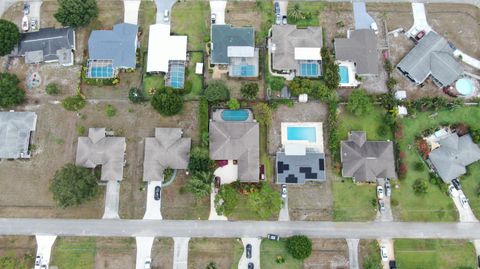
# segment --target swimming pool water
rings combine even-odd
[[[463,78],[456,81],[458,82],[455,83],[455,87],[459,93],[465,96],[471,95],[473,93],[474,87],[472,81],[468,80],[470,79]]]
[[[237,110],[226,110],[228,109],[221,111],[221,116],[223,120],[228,121],[245,121],[248,119],[249,115],[249,114],[248,110],[243,109]]]
[[[287,127],[287,140],[299,140],[308,141],[311,143],[315,143],[316,141],[316,128],[314,127]]]
[[[345,84],[349,83],[349,80],[348,67],[344,66],[339,66],[340,83]]]

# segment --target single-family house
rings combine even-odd
[[[170,25],[164,24],[156,24],[150,26],[149,35],[149,46],[147,62],[147,72],[152,73],[165,73],[165,84],[168,86],[179,89],[184,88],[185,72],[185,67],[187,59],[187,36],[172,36],[170,33]]]
[[[258,182],[260,177],[259,156],[259,126],[257,122],[251,121],[235,122],[237,121],[211,121],[209,127],[209,140],[210,158],[213,160],[233,160],[238,166],[238,179],[243,182]]]
[[[317,77],[321,76],[321,50],[323,42],[322,29],[321,27],[316,27],[298,28],[294,25],[273,25],[271,35],[270,51],[272,56],[272,68],[283,73],[289,73],[294,72],[296,76],[311,77]]]
[[[254,27],[234,27],[231,25],[222,25],[214,24],[211,28],[211,64],[217,65],[228,66],[228,73],[230,77],[240,77],[244,78],[253,77],[258,77],[259,71],[259,50],[255,46]]]
[[[388,179],[396,179],[397,175],[395,169],[395,162],[394,157],[393,142],[389,141],[367,141],[366,132],[360,131],[349,132],[348,140],[344,141],[341,141],[341,149],[342,177],[351,177],[356,182],[375,182],[377,178]]]
[[[105,128],[90,128],[87,137],[79,137],[78,140],[75,165],[88,168],[94,168],[99,165],[101,165],[101,181],[122,181],[123,177],[124,157],[126,146],[126,141],[124,137],[119,137],[107,136],[108,133]]]
[[[29,149],[33,133],[36,129],[37,115],[35,112],[0,112],[0,159],[15,159],[24,158],[26,159],[31,157]]]
[[[54,28],[43,28],[35,32],[22,33],[18,46],[14,52],[15,56],[25,57],[25,63],[29,64],[46,63],[52,63],[57,62],[64,66],[70,66],[74,64],[75,38],[75,30],[69,27],[56,29]]]
[[[114,26],[112,30],[98,30],[92,31],[88,41],[88,50],[89,58],[87,64],[87,78],[111,78],[115,77],[120,69],[136,69],[136,53],[138,40],[137,36],[138,26],[133,24],[121,23]]]
[[[457,133],[452,133],[436,142],[440,145],[430,152],[428,158],[438,174],[444,182],[449,183],[454,179],[466,173],[466,166],[480,160],[480,149],[477,144],[474,143],[470,135],[467,134],[459,137]]]
[[[453,54],[455,50],[453,46],[449,42],[434,31],[429,31],[424,37],[420,39],[418,43],[397,65],[397,70],[412,82],[418,85],[422,84],[429,76],[437,86],[442,88],[450,85],[460,77],[464,70],[462,66],[455,58]]]
[[[347,32],[347,38],[335,38],[334,45],[336,60],[340,61],[353,62],[356,69],[356,74],[363,76],[377,76],[379,71],[378,62],[379,55],[377,51],[377,37],[374,31],[369,29],[351,30]]]
[[[191,145],[191,138],[182,138],[183,131],[179,128],[155,128],[155,136],[146,138],[145,141],[144,167],[143,174],[143,181],[164,181],[163,173],[166,168],[177,169],[187,169],[189,161],[189,156]]]

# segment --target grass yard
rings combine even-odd
[[[470,206],[471,206],[473,212],[477,218],[480,218],[480,197],[477,193],[477,189],[480,188],[480,177],[479,179],[480,171],[480,161],[469,166],[468,170],[468,174],[460,178],[464,193],[468,197]]]
[[[287,251],[286,246],[286,242],[282,239],[279,241],[274,241],[265,239],[261,241],[260,263],[262,268],[292,269],[303,269],[303,262],[299,260],[294,259]],[[285,263],[279,265],[276,261],[277,256],[281,256],[285,259]]]
[[[188,95],[184,96],[188,99],[198,99],[202,93],[203,87],[203,75],[196,74],[195,71],[196,67],[196,63],[203,63],[203,53],[197,52],[190,52],[190,61],[188,67],[186,71],[186,81],[190,81],[192,87],[191,91]]]
[[[210,262],[214,262],[218,268],[229,268],[233,269],[238,267],[238,263],[243,252],[243,245],[239,239],[201,238],[192,238],[189,243],[188,263],[189,267],[187,268],[205,268]]]
[[[423,240],[399,239],[395,241],[394,245],[396,261],[399,268],[420,269],[426,268],[447,269],[458,268],[456,269],[467,268],[476,268],[475,250],[473,244],[466,241],[456,240]]]
[[[52,251],[52,259],[51,264],[59,267],[60,268],[79,269],[90,268],[94,268],[95,256],[97,251],[95,238],[87,238],[80,237],[76,238],[57,238]]]
[[[379,135],[378,132],[379,127],[383,124],[383,118],[384,112],[382,108],[377,107],[371,112],[366,115],[356,116],[347,111],[343,106],[338,118],[339,128],[339,136],[341,140],[347,139],[349,131],[366,131],[367,135],[367,140],[388,140],[393,138],[393,134],[389,133],[388,135],[384,136]]]
[[[273,171],[272,164],[267,152],[268,129],[265,125],[261,124],[259,125],[260,147],[260,161],[265,167],[265,175],[266,181],[270,182],[274,182],[273,175]]]
[[[149,28],[150,25],[155,24],[156,14],[156,7],[154,2],[142,1],[140,5],[138,19],[140,30],[142,32],[141,49],[142,53],[147,51],[148,46]]]
[[[309,13],[312,15],[307,18],[298,20],[294,20],[290,15],[288,18],[288,23],[290,24],[294,24],[301,27],[314,26],[319,26],[320,24],[319,18],[321,13],[325,8],[325,2],[319,1],[315,1],[317,2],[301,2],[293,4],[293,3],[288,6],[288,14],[290,14],[290,11],[298,4],[301,12],[304,13]]]
[[[406,161],[408,168],[406,179],[400,181],[400,188],[394,191],[394,197],[399,201],[399,205],[393,212],[399,214],[400,219],[404,221],[458,221],[458,214],[451,199],[436,186],[429,184],[428,193],[423,196],[415,196],[411,186],[417,178],[428,180],[428,172],[426,168],[424,171],[414,171],[413,164],[422,160],[414,145],[415,136],[420,134],[423,130],[443,124],[462,122],[470,126],[478,127],[480,123],[478,119],[480,116],[480,107],[463,107],[452,111],[444,110],[434,114],[430,112],[417,113],[415,117],[404,118],[402,122],[404,125],[404,137],[399,141],[400,149],[406,153]],[[472,198],[473,202],[472,208],[478,213],[478,200],[472,195],[473,189],[466,190],[468,196]],[[472,169],[471,177],[478,181],[478,169]],[[471,184],[475,186],[474,182],[467,179],[465,184]]]
[[[333,201],[333,219],[336,221],[367,221],[372,220],[376,217],[376,193],[374,184],[363,184],[359,185],[354,183],[349,179],[343,179],[343,183],[340,178],[335,176],[335,180],[332,181],[332,189],[334,198]],[[375,204],[373,204],[371,200],[375,200]]]
[[[163,75],[146,75],[144,76],[143,85],[144,91],[146,96],[151,96],[151,91],[152,93],[154,92],[150,89],[159,89],[165,86],[165,83]]]
[[[203,51],[205,48],[205,44],[209,37],[209,18],[210,16],[209,3],[202,1],[195,1],[191,2],[179,2],[174,5],[171,16],[172,16],[172,34],[177,35],[188,35],[188,51]]]

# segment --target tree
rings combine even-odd
[[[79,94],[65,98],[62,102],[63,107],[67,110],[72,111],[76,111],[80,110],[84,108],[86,104],[86,101],[84,97]]]
[[[134,87],[129,90],[129,100],[133,103],[140,103],[145,101],[146,100],[144,92],[140,89]]]
[[[207,87],[204,92],[204,97],[210,102],[214,102],[225,101],[229,99],[230,93],[228,88],[224,83],[223,81],[217,80],[209,83]]]
[[[365,90],[359,89],[355,89],[357,90],[353,90],[348,99],[347,108],[347,110],[357,116],[363,115],[372,111],[374,107],[373,108],[373,103],[371,98],[366,94]]]
[[[268,81],[272,91],[281,91],[282,89],[285,85],[285,79],[282,77],[276,77],[270,76],[268,79]]]
[[[18,86],[19,81],[16,75],[7,73],[0,73],[0,107],[6,108],[14,106],[20,104],[24,101],[25,96],[25,92],[21,89]]]
[[[423,195],[427,193],[428,191],[428,186],[426,180],[416,179],[412,186],[413,189],[415,194],[418,195]]]
[[[99,190],[96,177],[91,169],[76,166],[72,164],[68,164],[56,172],[50,186],[50,190],[53,194],[54,199],[60,207],[65,208],[71,206],[79,205],[86,201],[90,200],[98,194]]]
[[[327,87],[325,83],[317,83],[312,89],[310,95],[313,99],[324,101],[327,101],[328,99],[334,92]]]
[[[288,89],[289,87],[290,91],[293,96],[298,96],[301,94],[310,94],[313,86],[313,82],[309,79],[297,77],[296,77],[288,84]]]
[[[289,10],[288,11],[288,17],[289,17],[296,21],[300,20],[304,18],[303,13],[301,9],[299,4],[297,3]]]
[[[217,269],[217,266],[215,262],[210,262],[205,269]]]
[[[180,95],[173,92],[170,90],[164,89],[162,90],[157,90],[152,97],[151,102],[152,107],[158,111],[161,115],[168,116],[172,116],[179,113],[183,107],[183,99]]]
[[[203,198],[209,196],[211,192],[212,185],[211,185],[214,177],[213,172],[209,171],[201,171],[203,172],[198,172],[192,175],[187,183],[186,187],[188,191],[192,193],[195,197],[199,198]]]
[[[261,219],[268,219],[273,216],[277,214],[281,208],[282,204],[282,200],[278,191],[273,190],[268,184],[262,183],[259,191],[253,191],[248,194],[247,199],[247,203],[248,207],[254,210]]]
[[[241,93],[244,99],[251,100],[255,100],[257,96],[259,89],[259,87],[257,83],[245,83],[247,84],[243,84],[241,88]]]
[[[301,260],[303,260],[307,258],[311,255],[312,249],[312,243],[310,239],[306,236],[301,235],[297,235],[295,236],[289,237],[286,242],[287,251],[296,259]]]
[[[75,28],[85,26],[98,16],[98,9],[97,5],[96,0],[84,0],[80,1],[76,0],[58,0],[59,6],[57,13],[54,14],[54,17],[64,26],[70,26]]]
[[[234,98],[231,98],[227,103],[228,108],[232,110],[238,110],[240,108],[240,104],[238,100]]]
[[[271,108],[266,104],[264,103],[259,103],[253,107],[254,114],[256,119],[259,123],[264,125],[269,126],[271,122],[272,116]]]
[[[209,154],[208,149],[197,147],[192,149],[188,166],[189,171],[193,174],[199,172],[204,172],[209,171],[212,169],[213,165],[213,161],[209,158]]]
[[[0,20],[0,56],[3,56],[9,54],[18,43],[20,38],[20,35],[18,27],[13,23],[9,21],[1,19]]]
[[[215,206],[216,210],[219,215],[225,215],[227,216],[231,214],[234,210],[238,203],[239,199],[239,194],[235,188],[230,184],[228,185],[221,185],[220,189],[217,194],[215,198]]]
[[[324,68],[323,75],[325,83],[325,84],[328,88],[332,90],[336,90],[338,87],[340,81],[339,68],[338,64],[335,63],[335,58],[331,51],[331,50],[324,46],[321,50],[321,54]]]
[[[46,88],[46,93],[50,95],[55,95],[59,94],[60,90],[59,92],[58,85],[54,83],[49,83]]]

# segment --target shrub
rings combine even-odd
[[[161,114],[165,116],[172,116],[179,113],[183,107],[183,98],[179,95],[170,91],[163,89],[165,90],[160,90],[156,91],[152,97],[151,102],[152,107],[156,110]]]
[[[419,152],[424,159],[428,158],[430,151],[429,147],[426,141],[422,138],[415,140],[415,144]]]
[[[192,84],[191,80],[186,80],[184,85],[184,89],[183,94],[187,94],[191,93],[193,85]]]
[[[393,71],[393,66],[390,60],[389,59],[385,59],[384,64],[385,71],[389,74]]]
[[[129,100],[133,103],[140,103],[146,101],[146,98],[144,93],[145,92],[140,89],[134,87],[129,90],[129,97],[128,95]]]
[[[77,135],[81,136],[85,134],[86,128],[83,126],[80,125],[76,127]]]
[[[116,111],[117,111],[115,107],[113,105],[109,104],[107,104],[105,108],[105,112],[107,117],[114,117],[116,115]]]
[[[299,260],[303,260],[307,258],[311,255],[312,249],[312,242],[308,237],[301,235],[297,235],[295,236],[289,237],[286,242],[286,246],[287,250],[292,256],[294,258]]]
[[[209,154],[208,149],[201,148],[197,147],[192,149],[190,156],[188,168],[191,173],[203,172],[210,171],[213,167],[213,161],[209,159]]]
[[[374,107],[373,108],[373,103],[371,98],[367,94],[365,91],[366,90],[358,89],[357,90],[353,90],[348,99],[347,107],[346,107],[348,111],[358,116],[366,114],[372,111]]]
[[[290,91],[293,96],[298,96],[301,94],[306,94],[310,95],[311,91],[313,87],[313,82],[309,79],[297,77],[296,77],[288,84],[288,89],[289,87]]]
[[[57,13],[54,14],[54,17],[64,26],[70,26],[75,28],[85,26],[98,16],[98,9],[97,5],[96,0],[85,0],[81,1],[75,0],[58,0],[59,6]]]
[[[46,93],[50,95],[55,95],[59,94],[59,90],[57,84],[53,83],[49,83],[46,88]]]
[[[386,83],[387,87],[388,90],[392,91],[397,83],[397,82],[393,77],[389,77],[391,78],[388,78]]]
[[[281,91],[281,90],[285,85],[285,79],[281,77],[276,77],[270,76],[268,80],[269,80],[268,82],[272,91]]]
[[[257,83],[247,83],[242,85],[240,90],[242,95],[244,99],[251,100],[255,100],[257,96],[259,89],[259,87]]]
[[[322,59],[323,65],[323,80],[325,81],[325,85],[330,89],[335,91],[338,87],[340,82],[339,68],[338,64],[335,63],[335,59],[334,55],[331,50],[326,47],[322,47],[321,52]]]
[[[25,92],[18,87],[19,81],[16,75],[7,73],[0,73],[0,107],[6,108],[21,104],[24,100],[25,96]]]
[[[420,162],[415,162],[414,165],[414,170],[417,171],[424,171],[425,169],[425,164],[424,166],[423,162],[418,161]]]
[[[263,103],[257,103],[259,104],[255,105],[253,109],[256,120],[261,124],[268,126],[270,125],[272,117],[272,114],[271,109],[267,104]]]
[[[423,195],[427,193],[428,191],[428,185],[426,181],[425,180],[417,179],[416,179],[412,186],[412,188],[415,194],[418,195]]]
[[[223,83],[225,82],[217,80],[209,83],[207,87],[204,92],[204,97],[210,102],[214,102],[225,101],[229,99],[230,93],[228,87]]]
[[[219,215],[228,215],[232,214],[238,203],[239,199],[239,194],[235,188],[230,184],[228,185],[221,185],[221,186],[215,198],[215,206],[216,210]]]
[[[408,169],[405,163],[401,162],[399,166],[399,177],[400,179],[404,179],[406,176]]]
[[[207,140],[206,146],[208,146],[208,135],[209,131],[208,127],[209,121],[209,108],[207,99],[201,98],[199,104],[199,130],[200,138],[204,137],[206,134]]]
[[[174,170],[172,168],[168,167],[164,169],[163,174],[164,182],[168,182],[170,180],[174,173]]]
[[[11,53],[14,48],[18,43],[20,39],[20,33],[18,27],[12,22],[2,19],[0,19],[0,56],[3,56]]]
[[[238,110],[240,108],[240,104],[238,100],[234,98],[231,98],[227,103],[228,108],[232,110]]]
[[[377,130],[377,134],[381,137],[387,137],[390,131],[390,126],[389,126],[385,124],[381,124],[378,128]]]
[[[399,205],[399,201],[397,199],[393,198],[391,198],[391,206],[395,207]]]
[[[322,101],[327,101],[329,97],[333,94],[335,94],[335,92],[331,90],[322,82],[320,82],[313,86],[313,87],[310,94],[311,98]]]
[[[78,111],[84,108],[86,104],[86,101],[84,97],[79,94],[65,98],[62,102],[63,107],[67,110],[70,111]]]

